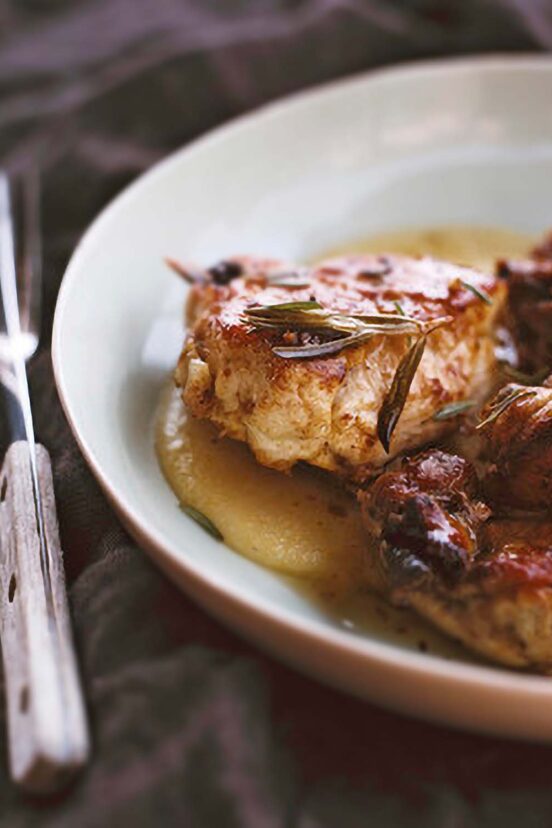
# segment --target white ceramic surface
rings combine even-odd
[[[183,288],[161,263],[165,254],[210,263],[224,255],[245,251],[302,259],[350,239],[378,231],[426,224],[476,223],[537,232],[552,223],[552,61],[546,58],[494,57],[403,66],[336,83],[264,108],[206,136],[155,167],[115,200],[92,225],[75,252],[63,281],[56,314],[53,345],[55,373],[62,402],[81,449],[125,524],[162,568],[208,610],[256,642],[302,670],[353,693],[403,711],[460,726],[529,738],[552,740],[552,680],[415,652],[371,635],[352,634],[282,579],[215,542],[178,509],[174,496],[161,476],[153,450],[152,421],[160,390],[180,350]]]

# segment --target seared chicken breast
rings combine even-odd
[[[357,493],[368,536],[367,564],[370,583],[375,582],[374,569],[393,603],[411,607],[447,633],[464,642],[469,648],[506,664],[552,673],[552,456],[551,451],[552,389],[511,385],[501,390],[482,412],[485,424],[481,430],[487,462],[481,480],[467,459],[434,449],[403,460],[398,468],[381,475],[371,486]]]
[[[248,443],[260,463],[286,471],[300,460],[359,481],[376,473],[393,456],[441,437],[455,422],[431,419],[444,405],[467,398],[482,400],[490,391],[495,363],[493,336],[495,322],[507,296],[504,283],[489,274],[427,258],[416,259],[399,256],[356,255],[324,261],[312,267],[295,268],[283,262],[245,257],[225,261],[198,277],[191,290],[188,305],[189,330],[175,375],[185,403],[194,416],[209,419],[224,434]],[[334,344],[339,335],[332,329],[281,324],[262,327],[250,320],[269,306],[293,304],[355,319],[386,315],[414,320],[424,334],[425,346],[387,452],[378,437],[378,415],[392,385],[399,364],[404,361],[415,340],[411,330],[400,335],[379,333],[354,340],[330,353],[289,356],[289,349]],[[433,324],[442,325],[430,333]]]

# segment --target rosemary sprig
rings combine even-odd
[[[213,537],[219,541],[223,540],[223,535],[213,522],[204,514],[190,505],[181,503],[180,506],[181,510],[199,525]]]
[[[293,302],[263,306],[254,306],[246,309],[243,313],[243,321],[258,329],[292,330],[315,333],[335,339],[341,337],[341,347],[330,351],[334,353],[355,343],[346,341],[348,337],[364,334],[363,340],[369,335],[385,334],[390,335],[399,335],[413,333],[422,334],[430,323],[397,314],[343,314],[324,308],[317,302],[313,301]],[[280,355],[294,358],[317,356],[316,346],[306,345],[293,347],[293,356],[283,348],[278,348]],[[301,347],[307,348],[302,355],[298,352]]]
[[[202,284],[207,281],[205,272],[192,266],[187,266],[177,260],[166,256],[164,260],[166,265],[189,284]]]
[[[390,441],[400,417],[407,399],[411,385],[425,349],[427,339],[427,335],[423,335],[411,346],[401,360],[395,373],[391,386],[384,399],[378,414],[377,427],[378,437],[385,451],[389,454]]]
[[[402,316],[406,316],[406,314],[402,306],[398,300],[394,300],[393,303],[396,309],[398,314]],[[410,347],[412,340],[413,339],[409,336],[407,340],[407,346]]]
[[[231,280],[245,274],[241,264],[232,260],[224,260],[206,270],[196,266],[183,263],[171,257],[165,257],[164,261],[166,265],[189,284],[203,284],[210,281],[219,285],[228,284]],[[296,289],[309,287],[311,283],[307,277],[307,272],[306,268],[294,270],[283,270],[270,273],[266,277],[268,285]]]
[[[269,285],[288,288],[309,288],[311,283],[307,277],[305,271],[297,270],[290,270],[288,271],[279,271],[269,274],[267,278]]]
[[[165,264],[187,282],[190,284],[205,284],[209,282],[218,286],[224,286],[229,284],[233,280],[243,275],[243,267],[240,262],[229,259],[220,261],[214,265],[206,269],[193,265],[187,265],[177,260],[170,257],[165,257]]]
[[[431,419],[438,422],[453,418],[461,414],[475,406],[475,401],[471,400],[464,400],[447,404],[433,414]]]
[[[492,300],[487,292],[463,280],[460,280],[460,284],[466,289],[472,292],[475,296],[488,305],[492,305]]]
[[[479,430],[485,426],[493,422],[515,402],[525,397],[533,396],[537,393],[535,389],[523,388],[517,388],[508,393],[503,399],[496,402],[490,406],[490,414],[476,426],[476,430]]]

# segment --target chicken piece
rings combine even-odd
[[[528,387],[511,383],[503,387],[482,412],[482,417],[489,420],[480,431],[486,442],[485,455],[493,462],[485,478],[485,492],[499,508],[552,511],[552,387],[542,386]]]
[[[534,247],[530,253],[531,258],[538,261],[552,261],[552,231],[550,231],[538,245]]]
[[[374,474],[394,455],[438,438],[455,426],[453,421],[433,421],[432,415],[448,403],[468,398],[483,399],[490,389],[495,362],[493,336],[495,320],[505,301],[505,285],[493,276],[435,260],[390,256],[356,255],[322,262],[310,268],[294,268],[282,262],[244,257],[222,262],[192,288],[188,306],[189,331],[175,375],[185,403],[194,416],[211,420],[225,435],[248,443],[260,463],[285,471],[301,460],[359,481]],[[289,359],[274,353],[273,347],[326,341],[324,331],[308,332],[295,329],[257,329],[244,320],[244,312],[253,307],[314,300],[324,308],[340,314],[399,314],[426,322],[448,316],[449,324],[430,334],[387,454],[377,436],[378,414],[400,361],[413,343],[409,335],[390,336],[379,334],[325,358]]]
[[[552,672],[552,521],[546,517],[518,520],[495,518],[482,500],[473,468],[465,459],[435,450],[404,460],[400,469],[382,474],[369,489],[358,494],[366,527],[376,547],[367,557],[367,567],[376,568],[385,590],[394,603],[412,608],[445,632],[475,651],[503,663],[518,667],[530,667],[543,672]]]
[[[478,480],[473,466],[464,458],[436,449],[432,449],[402,460],[399,468],[383,473],[366,489],[357,491],[364,523],[370,536],[379,539],[379,563],[388,575],[393,588],[398,588],[402,582],[409,588],[419,579],[423,582],[432,571],[447,583],[454,583],[477,552],[477,534],[480,524],[490,516],[490,509],[477,498]]]
[[[535,372],[552,367],[552,232],[536,247],[529,253],[529,258],[521,260],[498,260],[497,265],[497,275],[508,283],[508,311],[509,325],[514,336],[519,358],[519,367],[528,372]]]

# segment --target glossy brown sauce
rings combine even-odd
[[[297,467],[289,476],[264,467],[257,463],[245,445],[219,436],[209,423],[194,420],[187,415],[176,391],[170,386],[161,401],[157,427],[156,443],[160,466],[178,499],[204,513],[219,529],[228,545],[245,556],[294,579],[298,588],[340,624],[350,630],[400,642],[402,646],[432,651],[455,658],[473,658],[408,612],[392,608],[361,586],[362,555],[366,544],[355,500],[327,475],[310,468]],[[460,227],[443,227],[385,233],[325,252],[324,256],[352,252],[387,252],[432,256],[490,271],[496,257],[521,257],[533,243],[527,236],[499,229]]]

